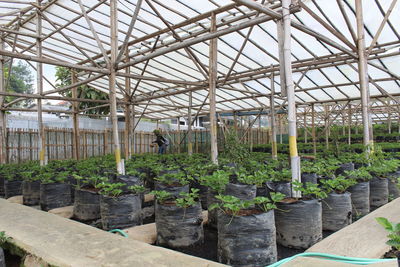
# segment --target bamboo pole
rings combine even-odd
[[[188,140],[188,153],[190,157],[193,153],[193,149],[192,134],[192,98],[192,92],[190,92],[189,95],[189,100],[188,117],[188,132],[187,136]]]
[[[272,75],[271,78],[271,87],[270,106],[270,117],[271,133],[272,153],[272,157],[273,159],[277,159],[277,149],[276,130],[275,110],[274,104],[275,102],[274,94],[275,96],[275,88],[274,75]]]
[[[351,106],[349,103],[348,114],[348,144],[351,145],[351,129],[352,115],[352,111]]]
[[[362,4],[362,0],[355,0],[356,11],[357,27],[357,32],[358,40],[357,38],[358,58],[358,68],[360,84],[361,97],[362,111],[363,133],[363,144],[366,146],[373,145],[373,141],[370,108],[370,103],[369,80],[368,73],[367,58],[365,46],[364,26],[363,17]]]
[[[293,79],[292,75],[291,54],[291,29],[290,8],[291,0],[282,0],[283,29],[284,31],[284,43],[283,48],[284,52],[285,72],[285,78],[287,91],[288,109],[289,142],[290,157],[291,165],[292,177],[292,181],[301,181],[300,168],[300,158],[297,151],[296,128],[296,115],[295,96]],[[292,197],[300,197],[301,193],[298,191],[292,189]]]
[[[37,100],[38,129],[39,127],[38,135],[38,139],[39,155],[40,165],[42,166],[46,165],[46,158],[45,135],[43,123],[42,112],[42,99]],[[37,62],[37,90],[39,95],[43,95],[43,66],[41,62]],[[37,15],[36,34],[41,37],[42,31],[42,19],[40,13],[41,0],[37,0],[36,3],[38,10]],[[37,37],[36,44],[36,53],[37,57],[42,58],[42,46],[41,39]]]
[[[132,127],[131,122],[131,107],[128,103],[127,105],[126,103],[124,113],[125,118],[124,139],[125,157],[126,159],[130,159],[132,154],[131,147],[131,131]],[[131,91],[131,81],[129,77],[125,77],[125,89],[127,94],[125,95],[125,99],[127,102],[130,101]],[[125,69],[125,73],[129,74],[130,70],[130,66]],[[125,47],[124,51],[126,55],[128,55],[129,54],[129,50]],[[121,52],[123,51],[121,49],[120,53],[117,58],[121,57],[122,56]],[[127,56],[126,61],[129,62],[129,57]]]
[[[312,114],[312,135],[313,149],[313,153],[315,157],[317,153],[316,144],[316,137],[315,120],[315,108],[314,104],[311,104]]]
[[[121,159],[121,154],[119,136],[117,114],[117,110],[116,87],[116,68],[115,64],[118,51],[117,52],[118,44],[118,33],[117,28],[118,24],[117,15],[117,0],[110,0],[110,20],[111,42],[111,55],[110,74],[109,78],[110,94],[110,101],[111,117],[113,133],[114,149],[115,157],[117,168],[117,172],[120,174],[124,174],[125,172],[122,160]]]
[[[325,129],[325,145],[326,149],[329,149],[329,129],[328,131],[329,125],[329,107],[328,105],[324,105],[325,115],[324,121],[325,127],[324,125]]]
[[[78,160],[80,156],[79,150],[80,146],[79,141],[80,143],[79,135],[80,137],[79,128],[79,114],[78,116],[79,110],[79,104],[78,102],[74,102],[72,103],[73,117],[73,153],[74,159]],[[71,68],[71,83],[75,83],[77,80],[77,75],[75,70]],[[73,87],[75,88],[72,88],[72,97],[75,98],[77,97],[77,87]]]
[[[308,139],[307,124],[307,115],[305,111],[304,116],[304,126],[303,124],[304,130],[304,141],[307,145],[308,140],[306,139]]]
[[[4,110],[1,110],[0,113],[0,163],[5,164],[7,161],[7,146],[6,142],[7,126],[7,119],[6,114]],[[0,92],[5,92],[4,83],[4,57],[0,55]],[[3,105],[5,97],[4,97],[0,95],[0,107]],[[5,40],[1,39],[1,49],[4,49],[4,41]]]
[[[211,159],[213,163],[218,164],[218,156],[217,135],[217,131],[216,108],[216,92],[217,70],[217,38],[210,39],[209,52],[209,90],[210,112],[210,131],[211,153]],[[211,16],[210,34],[216,32],[216,15],[214,12]]]
[[[178,153],[182,152],[181,151],[181,141],[180,143],[181,137],[180,121],[180,117],[177,117],[177,127],[178,143]],[[158,119],[157,121],[157,129],[158,127]]]
[[[388,114],[388,120],[387,118],[388,122],[388,133],[391,134],[392,130],[392,122],[391,117],[391,113],[390,111],[386,114]],[[390,101],[388,101],[388,104],[390,104]]]

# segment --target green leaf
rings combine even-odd
[[[375,218],[377,222],[385,228],[385,230],[389,231],[393,231],[393,225],[388,221],[389,220],[383,217],[377,217],[379,218]]]

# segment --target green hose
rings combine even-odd
[[[128,237],[127,233],[120,229],[113,229],[108,232],[113,233],[118,233],[122,236],[124,237]]]
[[[347,257],[329,254],[323,253],[319,253],[307,252],[305,253],[301,253],[291,257],[283,259],[275,263],[268,266],[269,267],[277,267],[282,265],[298,257],[314,257],[322,259],[335,261],[337,262],[353,264],[358,265],[367,265],[380,262],[386,262],[396,260],[398,259],[377,259],[363,258]]]

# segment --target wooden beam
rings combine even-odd
[[[210,111],[209,115],[210,119],[210,131],[211,153],[211,159],[214,164],[218,164],[218,155],[217,132],[216,107],[216,91],[217,69],[217,65],[218,61],[217,56],[217,38],[210,39],[209,54],[209,89]],[[216,14],[212,13],[211,17],[210,34],[216,33]]]
[[[79,108],[79,102],[72,102],[73,120],[73,155],[74,159],[79,160],[80,156],[80,140],[79,121],[79,114],[78,116]],[[77,79],[77,74],[75,70],[71,69],[71,82],[72,84],[76,83]],[[72,88],[72,95],[73,99],[78,97],[77,86],[76,86]]]

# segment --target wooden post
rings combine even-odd
[[[356,9],[357,29],[357,33],[358,65],[359,78],[360,82],[361,100],[362,111],[363,133],[363,142],[364,146],[373,145],[373,135],[371,122],[370,105],[369,79],[368,74],[367,57],[365,45],[364,28],[363,14],[362,7],[362,0],[356,0],[355,3]]]
[[[238,122],[237,113],[235,110],[234,115],[234,127],[236,134],[237,136],[238,134]]]
[[[307,115],[305,111],[304,114],[304,141],[307,145],[308,138],[307,125]]]
[[[283,22],[284,38],[283,47],[285,74],[286,88],[288,104],[288,116],[289,138],[289,145],[290,157],[292,176],[292,181],[301,181],[300,164],[300,158],[297,151],[296,128],[296,110],[295,95],[293,79],[292,74],[292,69],[291,60],[292,56],[291,51],[291,25],[290,10],[291,0],[282,0],[282,8]],[[298,191],[292,189],[292,197],[301,197],[301,193]]]
[[[343,110],[342,115],[342,135],[345,136],[346,132],[345,116],[345,110]]]
[[[280,115],[278,116],[279,120],[279,126],[280,140],[280,144],[283,144],[283,128],[282,117],[284,116]]]
[[[329,149],[329,128],[328,130],[329,124],[329,107],[328,105],[324,105],[325,113],[324,124],[325,122],[325,139],[326,149]]]
[[[351,145],[351,127],[352,115],[351,104],[349,104],[348,115],[348,144]]]
[[[187,135],[188,141],[188,154],[190,157],[193,153],[193,149],[192,134],[192,92],[190,92],[189,95],[189,99],[188,116],[188,131]]]
[[[178,153],[182,152],[181,151],[181,136],[180,121],[180,117],[177,117],[177,128],[178,134],[177,132],[178,138],[177,144],[178,146]],[[158,127],[158,119],[157,121],[157,129]]]
[[[218,154],[217,135],[217,131],[216,108],[216,91],[217,69],[217,38],[210,39],[209,54],[209,90],[210,112],[210,131],[211,153],[211,159],[214,164],[218,164]],[[210,32],[212,33],[216,31],[216,14],[212,12],[211,19]]]
[[[118,33],[117,28],[118,24],[117,13],[117,0],[110,0],[110,21],[111,43],[111,59],[109,80],[110,98],[110,109],[111,113],[110,115],[112,123],[113,134],[113,138],[114,144],[113,144],[117,169],[118,174],[124,174],[125,172],[123,164],[121,158],[121,152],[120,147],[118,126],[117,113],[116,85],[116,68],[115,63],[117,58],[118,48]]]
[[[392,122],[391,117],[391,113],[390,111],[386,113],[388,113],[388,122],[387,120],[388,128],[388,133],[391,134],[392,130]],[[390,101],[388,101],[388,105],[390,106]]]
[[[312,135],[313,149],[313,153],[315,157],[317,153],[316,144],[316,137],[315,120],[315,109],[314,104],[311,104],[312,114]]]
[[[42,99],[38,99],[37,102],[38,126],[39,129],[38,134],[38,139],[39,155],[40,165],[43,166],[47,164],[46,159],[45,135],[42,116]],[[43,68],[42,63],[38,62],[36,67],[37,71],[37,91],[39,95],[43,95]],[[36,0],[37,9],[37,17],[36,32],[37,36],[41,36],[42,32],[42,21],[40,9],[41,4],[41,0]],[[40,58],[42,55],[42,46],[41,39],[37,37],[36,44],[36,56]]]
[[[6,141],[7,129],[7,119],[5,111],[1,110],[3,111],[0,111],[0,163],[4,165],[7,161],[7,145]],[[0,92],[5,92],[4,75],[4,57],[0,55]],[[0,108],[3,105],[5,97],[1,95],[0,96]],[[2,38],[1,41],[0,45],[2,50],[4,50],[4,41]]]
[[[132,129],[133,125],[131,123],[131,105],[127,104],[125,104],[125,116],[124,143],[125,157],[126,159],[130,159],[132,154],[131,145]],[[129,77],[125,77],[125,89],[126,93],[125,97],[125,101],[128,102],[130,101],[131,91],[131,81]],[[129,62],[129,51],[128,47],[127,47],[124,52],[126,56],[126,62]],[[130,68],[129,66],[125,68],[125,73],[130,74]]]
[[[79,141],[80,143],[79,123],[79,102],[72,102],[73,120],[73,155],[74,159],[78,160],[80,156],[79,150],[80,146]],[[75,70],[71,68],[71,83],[73,84],[77,82],[77,75]],[[72,90],[72,96],[73,98],[77,98],[77,87],[73,87]]]
[[[277,159],[277,149],[276,130],[275,109],[274,102],[275,104],[275,97],[274,99],[275,91],[275,87],[274,76],[272,73],[271,80],[271,86],[270,105],[270,117],[271,135],[272,153],[272,157],[273,159]]]

